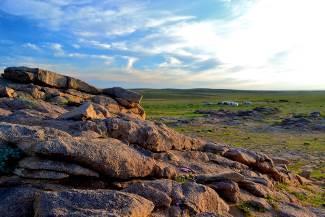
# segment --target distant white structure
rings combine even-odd
[[[239,105],[239,103],[234,101],[222,101],[218,103],[221,105],[225,105],[238,107]]]

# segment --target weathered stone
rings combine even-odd
[[[95,87],[90,85],[85,82],[75,78],[69,77],[68,78],[68,85],[67,85],[69,89],[73,89],[84,92],[92,94],[98,94],[100,91],[96,88]]]
[[[112,117],[111,113],[103,106],[98,104],[92,104],[96,113],[98,118],[97,119],[107,118]]]
[[[65,104],[72,106],[80,106],[84,101],[84,99],[78,96],[73,95],[65,93],[61,95],[66,99],[67,103]]]
[[[71,216],[86,217],[90,216],[95,217],[108,216],[117,217],[121,216],[130,217],[148,217],[154,208],[153,203],[139,196],[123,192],[104,190],[68,190],[70,191],[52,192],[42,192],[36,197],[35,206],[35,217],[52,216],[69,217]]]
[[[296,175],[296,177],[298,181],[301,185],[311,184],[312,182],[304,177],[300,176],[301,175]]]
[[[18,163],[19,167],[28,169],[33,170],[48,170],[66,173],[71,175],[80,176],[84,176],[99,177],[98,173],[86,168],[80,166],[76,164],[63,162],[62,161],[58,161],[43,159],[36,157],[28,157],[23,159]]]
[[[39,139],[43,140],[47,139],[51,140],[54,139],[58,139],[63,137],[67,139],[71,139],[72,137],[67,133],[53,128],[34,126],[27,126],[18,124],[14,124],[2,122],[0,122],[0,139],[3,141],[7,141],[14,144],[24,151],[24,152],[28,153],[30,150],[33,144]]]
[[[273,160],[274,164],[279,165],[283,165],[281,164],[288,165],[290,162],[286,159],[278,157],[272,157],[272,162]]]
[[[93,105],[91,103],[87,102],[82,105],[69,112],[65,113],[59,117],[59,119],[72,120],[84,120],[99,119],[104,117],[99,116],[94,109]]]
[[[123,190],[126,192],[133,193],[141,196],[152,201],[155,205],[155,207],[162,208],[170,207],[170,206],[172,202],[172,198],[169,196],[164,192],[156,189],[152,187],[144,182],[145,183],[137,183],[130,185],[125,189]]]
[[[147,181],[141,182],[145,187],[144,190],[150,187],[150,190],[145,192],[141,192],[141,195],[148,198],[150,200],[152,199],[155,204],[159,204],[159,200],[164,200],[164,204],[166,207],[169,203],[169,196],[172,200],[172,204],[175,204],[177,206],[182,207],[182,209],[187,209],[190,213],[195,214],[203,212],[211,212],[216,214],[220,214],[227,213],[229,209],[228,205],[222,200],[214,190],[206,186],[198,184],[194,182],[188,182],[181,184],[171,180],[162,179],[162,180]],[[136,188],[139,184],[131,185],[125,190]],[[158,191],[154,191],[153,192],[152,188],[156,190]],[[158,194],[160,196],[155,198]],[[163,193],[157,193],[159,191]]]
[[[129,105],[132,105],[132,103],[137,103],[139,104],[142,98],[143,97],[139,94],[135,92],[131,91],[118,87],[114,87],[112,88],[107,88],[102,90],[103,93],[114,98],[120,98],[128,101],[129,103]]]
[[[223,156],[239,162],[249,166],[252,165],[254,165],[257,161],[257,155],[253,152],[244,149],[236,148],[231,148],[233,149],[229,149]]]
[[[33,98],[38,99],[45,99],[45,94],[44,92],[39,90],[39,88],[34,87],[32,88],[31,89],[30,94],[31,94]]]
[[[15,97],[16,93],[15,95],[15,90],[11,88],[7,87],[0,87],[0,97],[7,97],[11,98]]]
[[[273,178],[274,180],[283,182],[287,182],[286,177],[278,171],[275,167],[273,162],[271,158],[270,158],[264,154],[244,149],[240,148],[230,148],[223,156],[235,161],[239,162],[248,166],[255,169],[264,174],[267,174]]]
[[[85,82],[78,79],[67,76],[62,75],[57,73],[42,69],[38,68],[18,67],[9,67],[4,70],[3,77],[7,79],[23,83],[34,83],[51,87],[58,88],[66,89],[70,88],[87,93],[96,94],[101,93],[98,89],[90,85]],[[131,94],[130,96],[135,96]]]
[[[251,199],[247,201],[244,201],[248,204],[254,208],[258,210],[269,211],[273,210],[272,209],[272,207],[265,199],[261,198],[254,198],[252,199]]]
[[[250,181],[245,181],[247,180],[239,182],[238,183],[239,187],[246,190],[252,194],[258,197],[263,197],[263,198],[267,197],[270,193],[270,192],[267,187],[264,186]]]
[[[33,146],[29,147],[29,152],[40,154],[44,156],[57,157],[83,165],[88,167],[99,173],[113,178],[126,179],[138,177],[145,177],[151,175],[153,172],[156,164],[154,160],[145,156],[118,140],[110,138],[104,139],[77,139],[65,137],[61,139],[55,139],[42,142],[42,141],[35,143]]]
[[[0,98],[0,108],[17,111],[18,110],[29,109],[45,113],[49,113],[57,116],[66,112],[67,111],[63,108],[49,103],[42,101],[38,101],[26,99],[13,98],[15,99],[9,98]]]
[[[139,120],[131,120],[116,118],[110,118],[105,121],[107,126],[108,135],[114,138],[121,139],[130,143],[131,144],[136,144],[145,148],[152,151],[158,152],[165,151],[173,149],[179,150],[190,149],[195,149],[199,147],[203,144],[203,141],[186,136],[182,135],[162,124],[158,124],[148,121],[144,122]]]
[[[8,116],[12,114],[12,112],[11,111],[6,109],[0,108],[0,116]]]
[[[65,173],[52,171],[44,170],[31,170],[20,168],[16,168],[13,173],[18,176],[25,178],[38,179],[50,179],[57,180],[67,178],[69,177],[69,175]]]
[[[45,97],[48,99],[49,99],[53,97],[61,96],[61,92],[57,89],[48,87],[42,87],[42,89],[45,93]]]
[[[236,182],[244,181],[245,179],[246,178],[242,175],[236,172],[224,172],[226,173],[214,174],[203,174],[195,176],[195,180],[199,183],[208,183],[220,181],[229,180]]]
[[[61,96],[57,96],[55,97],[54,97],[49,100],[50,102],[55,104],[58,105],[67,105],[68,103],[68,101],[65,97]]]
[[[219,182],[214,182],[209,185],[209,187],[210,187],[216,191],[219,195],[220,196],[225,200],[232,203],[236,203],[239,201],[240,191],[240,190],[237,183],[232,181],[223,181]]]
[[[6,79],[15,81],[23,83],[32,83],[35,77],[35,72],[36,74],[37,69],[33,68],[23,67],[9,67],[4,70],[4,71],[3,77]]]
[[[302,207],[292,203],[279,203],[278,206],[279,206],[277,210],[277,215],[281,217],[315,217],[317,216],[305,208]]]
[[[34,198],[38,190],[33,188],[27,187],[14,187],[12,188],[0,188],[0,216],[7,217],[28,217],[33,216],[34,212],[33,213],[33,208]]]
[[[166,178],[170,179],[174,179],[176,177],[177,173],[176,169],[172,167],[167,165],[166,163],[162,162],[157,162],[154,168],[153,172],[153,176],[158,177]]]
[[[55,73],[50,71],[37,68],[36,70],[35,77],[35,82],[44,85],[57,88],[67,88],[67,82],[68,80],[66,76]]]
[[[204,145],[203,145],[200,150],[204,152],[210,152],[210,153],[223,155],[225,152],[229,150],[229,147],[225,145],[221,145],[213,143],[208,143]]]

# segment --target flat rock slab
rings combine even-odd
[[[88,216],[97,217],[107,216],[114,217],[148,217],[154,208],[154,206],[152,202],[140,196],[123,192],[104,190],[100,190],[96,191],[92,190],[68,190],[70,191],[54,192],[43,192],[38,195],[35,201],[35,217],[53,216],[68,217],[90,217]]]
[[[98,94],[100,91],[96,88],[78,79],[63,75],[57,73],[42,69],[38,68],[18,67],[9,67],[4,70],[3,77],[10,80],[23,83],[33,83],[47,86],[56,88],[67,89],[73,89],[93,94]]]
[[[84,165],[105,176],[108,176],[113,178],[126,179],[140,177],[144,177],[152,175],[156,164],[155,160],[142,154],[136,150],[118,140],[110,138],[102,139],[80,139],[68,137],[38,142],[32,146],[30,148],[28,152],[50,157],[58,157],[64,160],[77,163],[81,165]]]
[[[49,170],[53,171],[66,173],[72,175],[78,176],[82,176],[99,177],[98,173],[73,163],[69,163],[60,161],[49,160],[36,157],[28,157],[23,159],[18,163],[19,167],[28,169],[33,170]]]
[[[245,179],[245,177],[239,173],[235,172],[223,172],[225,173],[213,174],[204,174],[196,176],[195,179],[198,183],[209,183],[213,182],[220,181],[228,180],[236,182],[244,181]]]
[[[21,168],[17,168],[12,172],[16,175],[24,178],[39,179],[43,179],[58,180],[66,178],[70,177],[69,176],[69,175],[65,173],[52,171],[44,170],[30,170]]]

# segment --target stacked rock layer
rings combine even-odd
[[[268,156],[248,150],[210,142],[201,139],[189,137],[178,133],[163,124],[145,120],[145,113],[140,104],[142,96],[137,93],[117,87],[102,89],[96,88],[78,79],[41,69],[22,67],[11,67],[4,70],[0,84],[0,216],[122,216],[142,217],[149,216],[243,216],[241,205],[249,204],[259,216],[316,216],[305,208],[294,202],[289,195],[279,191],[274,187],[278,182],[293,185],[307,184],[307,180],[288,171],[284,162],[276,163]],[[276,207],[270,198],[280,198]]]

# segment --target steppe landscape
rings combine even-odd
[[[0,215],[9,217],[20,216],[174,216],[302,216],[324,216],[324,164],[324,121],[322,104],[317,104],[323,96],[322,92],[282,93],[266,93],[213,90],[128,90],[118,87],[99,89],[78,79],[38,68],[10,67],[5,69],[1,79],[0,104],[0,142]],[[213,103],[224,98],[245,101],[245,105],[230,107]],[[291,112],[291,103],[304,105]],[[142,93],[146,97],[141,107]]]
[[[0,217],[325,217],[325,66],[324,61],[325,39],[325,0],[93,0],[0,0]]]

